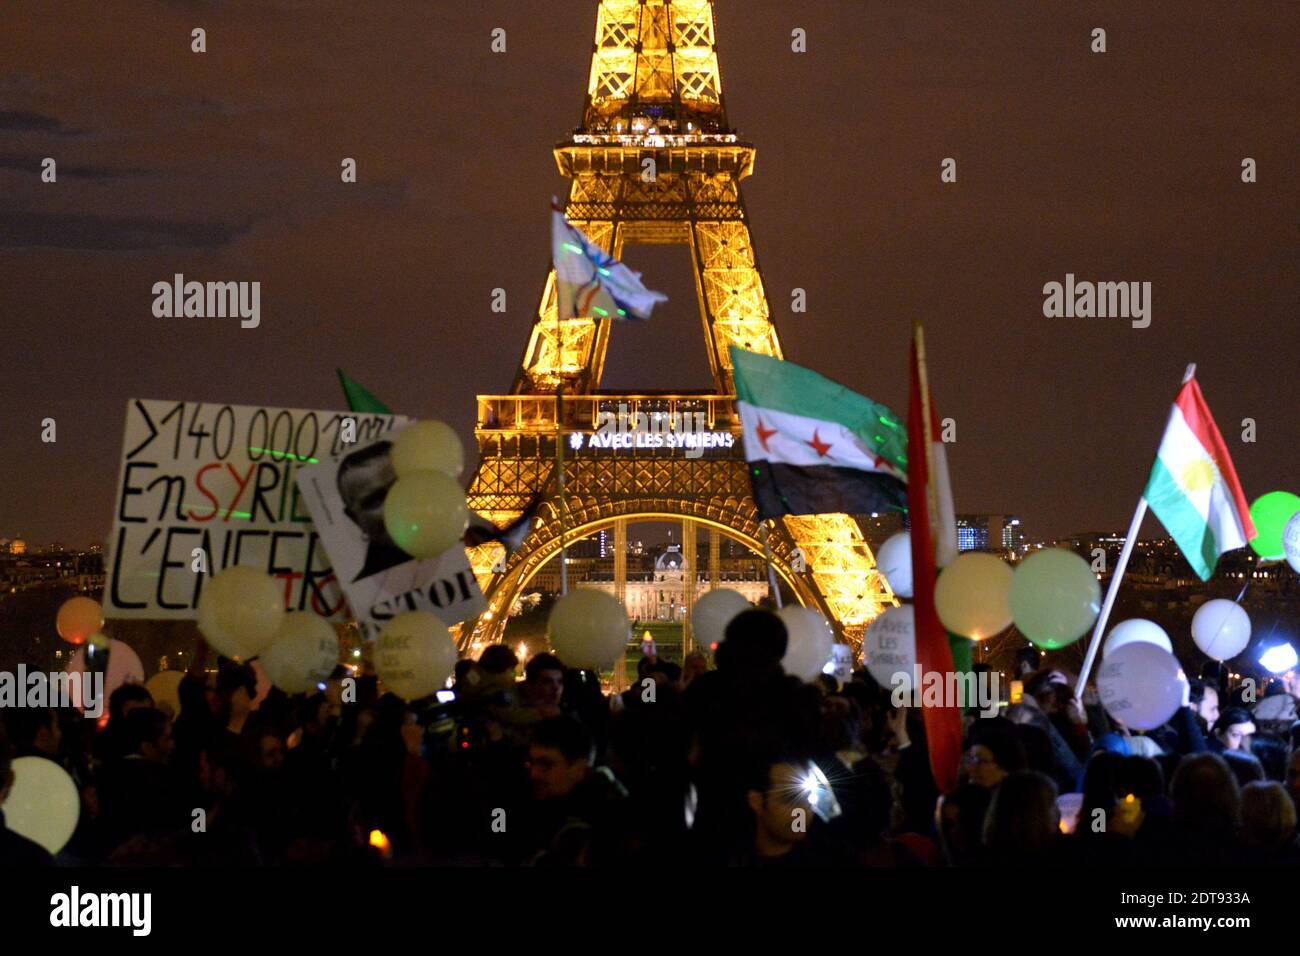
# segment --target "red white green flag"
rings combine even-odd
[[[1228,451],[1194,376],[1183,385],[1175,401],[1143,497],[1170,534],[1193,569],[1205,581],[1212,576],[1220,554],[1244,547],[1256,534],[1245,497]]]
[[[909,466],[907,492],[909,510],[913,575],[913,600],[917,662],[923,674],[942,674],[945,681],[954,668],[952,649],[937,613],[934,594],[938,566],[955,556],[955,530],[952,534],[951,554],[949,544],[952,504],[942,444],[938,439],[938,417],[929,391],[922,330],[916,325],[911,355],[911,383],[907,429]],[[962,746],[961,710],[956,707],[925,706],[922,711],[932,776],[941,793],[951,792],[956,786]]]

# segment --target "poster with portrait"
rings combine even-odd
[[[329,557],[300,498],[294,478],[297,471],[374,441],[411,421],[402,416],[174,400],[133,399],[127,402],[112,533],[107,545],[104,611],[107,618],[150,619],[193,619],[204,584],[227,566],[242,564],[264,571],[283,585],[286,610],[311,611],[333,620],[346,620],[347,609]]]
[[[457,544],[436,558],[419,561],[402,551],[390,538],[383,521],[383,503],[396,478],[390,458],[391,445],[394,434],[357,447],[333,459],[300,469],[296,474],[300,495],[330,558],[338,580],[358,622],[370,638],[396,615],[413,610],[430,611],[450,626],[483,613],[487,606],[462,545]]]

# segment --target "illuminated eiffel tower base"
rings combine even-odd
[[[560,434],[565,442],[565,543],[571,544],[607,527],[614,529],[616,594],[626,575],[626,525],[629,520],[682,520],[688,605],[694,590],[696,525],[710,528],[710,583],[718,581],[718,535],[726,535],[762,554],[761,533],[742,452],[728,345],[781,357],[781,344],[767,303],[739,184],[753,171],[755,148],[728,126],[716,51],[712,0],[609,0],[598,4],[596,32],[583,124],[553,151],[561,173],[571,181],[565,214],[596,243],[619,259],[629,244],[684,244],[690,248],[703,337],[715,387],[710,392],[614,394],[599,389],[612,322],[593,318],[558,319],[554,270],[547,278],[536,318],[509,395],[479,395],[476,434],[481,460],[468,491],[469,506],[502,525],[516,518],[539,493],[544,498],[533,530],[508,561],[498,544],[471,549],[471,560],[488,599],[489,611],[461,626],[460,643],[467,650],[502,638],[509,611],[541,567],[561,551],[556,459],[558,387],[563,391]],[[858,645],[865,626],[886,607],[898,604],[881,575],[855,516],[826,514],[766,523],[776,572],[800,602],[823,613],[847,642]],[[730,446],[708,448],[692,459],[682,448],[593,448],[589,443],[601,413],[619,413],[676,423],[680,414],[731,440]]]

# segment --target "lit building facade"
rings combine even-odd
[[[656,560],[653,571],[646,577],[638,579],[630,575],[625,585],[625,603],[629,616],[638,621],[680,622],[686,618],[688,600],[687,589],[689,571],[685,567],[684,557],[679,546],[671,545]],[[717,586],[738,591],[753,604],[768,595],[767,579],[749,571],[725,573]],[[589,580],[576,585],[615,594],[614,580]],[[709,576],[696,571],[694,593],[696,599],[710,589]]]

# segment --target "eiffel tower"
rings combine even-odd
[[[764,545],[743,456],[728,345],[780,357],[781,345],[766,298],[739,183],[754,171],[755,148],[728,125],[717,57],[713,0],[605,0],[599,3],[583,125],[553,150],[560,172],[571,181],[565,215],[594,242],[619,259],[631,244],[685,244],[691,252],[703,338],[715,388],[706,392],[616,394],[599,389],[612,323],[607,319],[557,317],[556,273],[550,272],[510,395],[479,395],[476,434],[482,460],[469,486],[468,505],[501,525],[513,521],[540,492],[544,499],[529,537],[507,562],[498,544],[471,549],[471,562],[488,598],[489,610],[461,627],[462,649],[501,639],[510,607],[542,566],[561,552],[555,441],[564,436],[565,544],[613,528],[615,596],[625,598],[628,520],[681,520],[687,608],[703,578],[696,567],[697,526],[709,529],[708,582],[718,585],[720,536],[729,536],[761,554]],[[821,611],[848,643],[859,645],[864,627],[886,606],[898,604],[880,574],[857,519],[843,513],[768,521],[773,567],[802,604]],[[687,453],[682,448],[594,448],[590,440],[604,416],[620,412],[676,423],[681,414],[731,443]],[[687,614],[685,647],[692,646]]]

